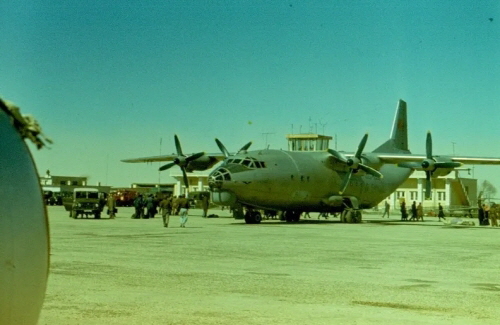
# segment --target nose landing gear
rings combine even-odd
[[[361,210],[355,209],[347,208],[342,211],[340,219],[342,223],[360,223],[362,220],[362,214]]]

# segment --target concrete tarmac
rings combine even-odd
[[[119,208],[117,219],[71,219],[63,207],[49,207],[51,243],[51,267],[46,297],[38,324],[287,324],[498,324],[500,320],[500,306],[496,304],[500,295],[498,229],[487,227],[448,227],[430,217],[423,222],[400,222],[398,216],[387,219],[365,214],[363,224],[340,224],[337,219],[317,220],[317,214],[311,214],[312,218],[293,225],[278,221],[265,221],[259,225],[246,225],[244,221],[231,219],[227,211],[211,210],[221,218],[203,219],[200,210],[190,210],[186,228],[180,228],[178,216],[172,216],[169,228],[164,228],[160,217],[139,220],[131,219],[132,208]]]

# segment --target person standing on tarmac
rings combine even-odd
[[[147,217],[145,218],[154,218],[155,212],[155,205],[154,198],[152,194],[150,194],[146,200]]]
[[[172,199],[169,195],[168,197],[166,197],[160,202],[159,206],[161,210],[163,222],[164,227],[168,227],[170,214],[171,214],[172,206]]]
[[[135,210],[135,214],[134,218],[137,219],[139,219],[143,217],[144,210],[143,199],[142,194],[139,194],[135,199],[133,205],[134,203]]]
[[[201,198],[201,205],[203,212],[202,217],[205,218],[207,217],[208,213],[209,203],[209,199],[208,194],[203,194]]]
[[[179,198],[178,196],[174,196],[172,200],[172,212],[171,210],[172,215],[176,215],[178,214],[177,209],[178,211],[179,202]]]
[[[411,211],[412,215],[410,219],[411,222],[411,220],[418,221],[418,213],[416,203],[416,201],[413,201],[411,208]]]
[[[499,211],[500,206],[494,203],[492,203],[489,214],[490,223],[492,227],[498,227],[497,219],[498,217]]]
[[[107,205],[109,217],[110,219],[114,219],[116,215],[116,202],[112,194],[110,193],[108,196],[107,201]]]
[[[180,227],[185,227],[188,217],[189,202],[185,197],[185,195],[181,195],[178,200],[178,204],[180,220]]]
[[[384,214],[382,216],[383,219],[387,213],[387,218],[389,218],[390,214],[389,215],[390,209],[390,205],[387,200],[385,201]]]
[[[443,208],[440,202],[438,205],[438,221],[440,221],[442,217],[445,221],[446,219],[444,213]]]
[[[479,225],[484,225],[484,208],[483,210],[484,204],[482,206],[481,199],[478,199],[478,217]]]
[[[423,207],[421,202],[420,202],[417,207],[417,221],[424,221],[423,216],[424,215],[423,211]]]
[[[401,203],[400,209],[401,213],[401,220],[403,221],[407,221],[407,217],[406,204],[404,200]]]

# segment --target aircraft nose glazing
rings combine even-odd
[[[230,181],[231,179],[231,175],[229,171],[225,168],[221,167],[222,168],[219,168],[209,175],[208,181],[209,187],[214,188],[221,188],[225,180],[226,181]]]

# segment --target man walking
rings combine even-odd
[[[416,200],[415,202],[414,200],[411,206],[411,211],[412,215],[410,219],[411,222],[411,220],[418,221],[418,216],[417,212],[418,213],[416,204]]]
[[[169,197],[164,197],[162,201],[160,202],[159,206],[161,210],[163,222],[164,227],[168,227],[170,214],[171,214],[172,206],[172,197],[168,196]]]
[[[442,217],[445,221],[446,219],[444,213],[443,208],[440,202],[438,205],[438,221],[440,221]]]
[[[417,207],[417,221],[420,220],[420,221],[424,221],[423,216],[424,215],[423,211],[423,207],[421,201]]]
[[[187,223],[188,215],[189,203],[187,199],[186,200],[185,195],[181,195],[178,200],[178,204],[180,220],[180,227],[185,227],[186,221]]]
[[[382,218],[384,218],[387,213],[387,218],[389,218],[390,206],[390,205],[386,199],[385,203],[384,214],[383,213]]]

